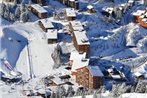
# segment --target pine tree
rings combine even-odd
[[[16,19],[19,19],[20,18],[21,10],[20,12],[20,7],[18,6],[15,11],[15,15]]]
[[[56,98],[56,94],[53,92],[50,97],[51,98]]]
[[[17,0],[14,0],[13,4],[13,8],[17,7]]]
[[[29,18],[28,12],[23,12],[20,17],[20,21],[25,22],[26,22],[30,19]]]
[[[141,80],[139,80],[136,87],[135,92],[138,93],[144,93],[146,88],[146,84]]]
[[[106,92],[106,90],[105,86],[101,86],[101,92],[104,93]]]
[[[60,86],[60,92],[59,92],[61,96],[62,97],[66,95],[66,89],[62,86]]]
[[[14,13],[11,13],[10,15],[10,19],[11,21],[15,21],[15,17]]]
[[[85,93],[83,91],[82,96],[81,98],[86,98]]]
[[[5,18],[9,20],[10,18],[10,5],[8,4],[7,3],[4,15]]]
[[[96,91],[93,93],[93,98],[98,98]]]
[[[70,97],[72,97],[74,94],[74,90],[72,86],[68,86],[67,92],[67,96]]]
[[[2,2],[1,5],[0,12],[1,16],[4,16],[5,11],[6,7],[5,3]]]
[[[24,2],[23,4],[23,0],[22,3],[20,5],[20,9],[21,13],[26,11],[26,7]]]
[[[32,0],[29,0],[28,6],[29,4],[29,7],[32,3]]]

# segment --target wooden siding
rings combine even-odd
[[[79,8],[79,2],[75,0],[76,1],[64,0],[58,0],[58,1],[67,6],[74,8],[78,10]]]
[[[103,85],[103,77],[96,76],[92,76],[87,68],[88,67],[82,67],[84,68],[77,69],[76,80],[76,81],[78,84],[90,89],[96,89],[100,88],[101,85]]]
[[[47,33],[47,28],[44,27],[41,21],[39,21],[39,25],[45,33],[46,31]]]
[[[135,15],[134,16],[134,21],[137,22],[143,27],[147,28],[147,23],[141,20],[144,19],[139,17],[141,16]]]
[[[57,39],[49,39],[47,40],[48,44],[50,44],[57,43]]]
[[[40,13],[35,9],[33,7],[29,6],[28,9],[29,10],[39,18],[41,19],[46,18],[48,17],[48,13]]]
[[[86,52],[88,56],[89,52],[89,47],[91,46],[87,45],[78,45],[78,44],[75,37],[74,32],[73,35],[73,39],[74,45],[75,47],[78,52]]]

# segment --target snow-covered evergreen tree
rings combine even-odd
[[[76,91],[75,96],[79,96],[83,94],[82,93],[79,87]]]
[[[70,97],[72,97],[74,94],[74,90],[72,86],[68,86],[67,92],[67,96]]]
[[[135,91],[135,89],[133,85],[131,88],[131,91],[129,92],[134,93]]]
[[[18,6],[15,11],[15,15],[16,19],[19,19],[20,18],[21,10],[20,12],[20,7]]]
[[[26,10],[25,2],[24,4],[22,0],[22,3],[20,5],[20,9],[21,13],[25,12]]]
[[[53,92],[50,97],[51,98],[56,98],[56,94]]]
[[[1,4],[0,13],[1,16],[4,16],[5,11],[6,7],[5,3],[2,2]]]
[[[29,4],[29,7],[32,3],[32,0],[29,0],[28,6]]]
[[[57,68],[60,67],[61,61],[60,55],[61,51],[61,46],[59,44],[55,47],[54,51],[51,56],[52,56],[53,59],[55,64],[53,67],[53,68]]]
[[[61,96],[61,98],[66,95],[66,88],[65,90],[64,86],[60,86],[60,90],[59,88],[60,92],[59,92]]]
[[[98,98],[96,91],[93,93],[93,98]]]
[[[100,90],[101,88],[101,93],[105,93],[106,91],[106,90],[105,86],[101,86]]]
[[[112,85],[112,89],[111,93],[112,91],[112,96],[113,98],[117,98],[119,94],[118,92],[118,88],[119,86],[115,84]]]
[[[128,8],[128,4],[126,3],[124,7],[124,9],[123,13],[125,13],[126,12]]]
[[[17,5],[17,0],[14,0],[13,4],[13,8],[15,8]]]
[[[27,22],[29,20],[29,16],[27,11],[22,13],[21,13],[20,17],[20,21],[25,22]]]
[[[7,4],[6,7],[4,14],[4,16],[6,19],[10,19],[10,11],[9,4]]]
[[[11,21],[15,21],[15,14],[13,13],[10,14],[10,19]]]
[[[83,91],[81,98],[86,98],[85,93]]]
[[[139,80],[136,87],[135,92],[138,93],[145,93],[146,88],[146,84],[141,80]]]

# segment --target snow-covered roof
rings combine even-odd
[[[147,22],[147,18],[143,18],[142,21]]]
[[[65,8],[66,14],[69,18],[69,16],[72,17],[76,17],[76,14],[74,8],[66,8],[66,10]]]
[[[84,30],[84,29],[81,22],[79,21],[72,21],[70,22],[72,26],[72,27],[75,31],[78,30],[76,31],[80,31]]]
[[[73,63],[71,71],[77,71],[75,70],[89,65],[89,59],[79,59],[74,62]]]
[[[47,13],[48,11],[38,4],[31,4],[31,8],[32,7],[40,13]]]
[[[133,3],[135,1],[133,0],[129,0],[128,3]]]
[[[146,16],[144,15],[140,15],[139,18],[144,18]]]
[[[72,72],[76,72],[76,69],[78,69],[89,65],[89,59],[85,59],[86,55],[86,53],[84,53],[80,55],[77,54],[80,54],[76,52],[72,52],[71,55],[70,60],[73,60],[73,62],[71,70]]]
[[[57,85],[59,85],[64,83],[66,83],[62,81],[59,77],[54,77],[56,78],[50,79]]]
[[[113,12],[113,8],[111,7],[103,7],[102,10],[107,12],[111,14]]]
[[[88,9],[92,9],[95,8],[91,5],[88,5],[87,8]]]
[[[90,73],[94,76],[104,76],[102,72],[101,73],[101,69],[97,66],[87,66],[88,69]]]
[[[123,7],[127,4],[121,4],[122,8]]]
[[[138,10],[132,14],[135,15],[139,16],[145,13],[145,10]]]
[[[55,27],[53,26],[52,22],[48,19],[50,18],[45,18],[47,19],[42,19],[40,20],[44,27],[47,28],[51,29]]]
[[[47,33],[46,34],[47,39],[57,39],[57,29],[48,29]]]
[[[70,60],[76,61],[77,59],[81,59],[86,57],[86,52],[80,53],[77,51],[72,51],[70,55]]]
[[[114,79],[121,79],[121,76],[119,75],[112,75],[110,76]]]
[[[79,46],[80,45],[90,45],[89,41],[86,35],[86,31],[74,31],[74,33],[76,40]]]
[[[144,75],[139,72],[135,72],[134,75],[137,77],[142,76],[140,75]]]
[[[74,2],[76,0],[69,0],[70,2]]]
[[[113,72],[113,69],[111,68],[107,70],[109,73]]]

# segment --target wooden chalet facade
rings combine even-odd
[[[134,19],[135,22],[139,23],[142,27],[147,28],[147,10],[138,10],[138,11],[133,13]]]
[[[103,79],[103,74],[98,66],[87,66],[77,69],[76,80],[76,81],[78,84],[83,86],[89,89],[96,89],[101,88],[99,87],[103,85],[103,81],[104,77]]]
[[[80,52],[86,52],[87,56],[89,53],[90,43],[86,35],[86,31],[74,31],[73,35],[73,39],[74,45],[77,51]]]
[[[41,19],[49,17],[48,16],[48,11],[38,4],[33,4],[31,5],[27,8],[39,18]]]
[[[72,33],[75,31],[83,31],[84,29],[84,27],[83,27],[81,22],[79,21],[70,21],[69,24],[69,32]]]
[[[38,21],[39,25],[42,29],[45,33],[46,32],[50,29],[54,29],[54,27],[51,21],[47,18],[46,19],[42,19]]]
[[[68,21],[72,21],[76,19],[76,14],[74,8],[66,8],[65,11],[65,16]]]
[[[59,0],[61,3],[65,5],[75,9],[79,9],[79,1],[77,0]]]

